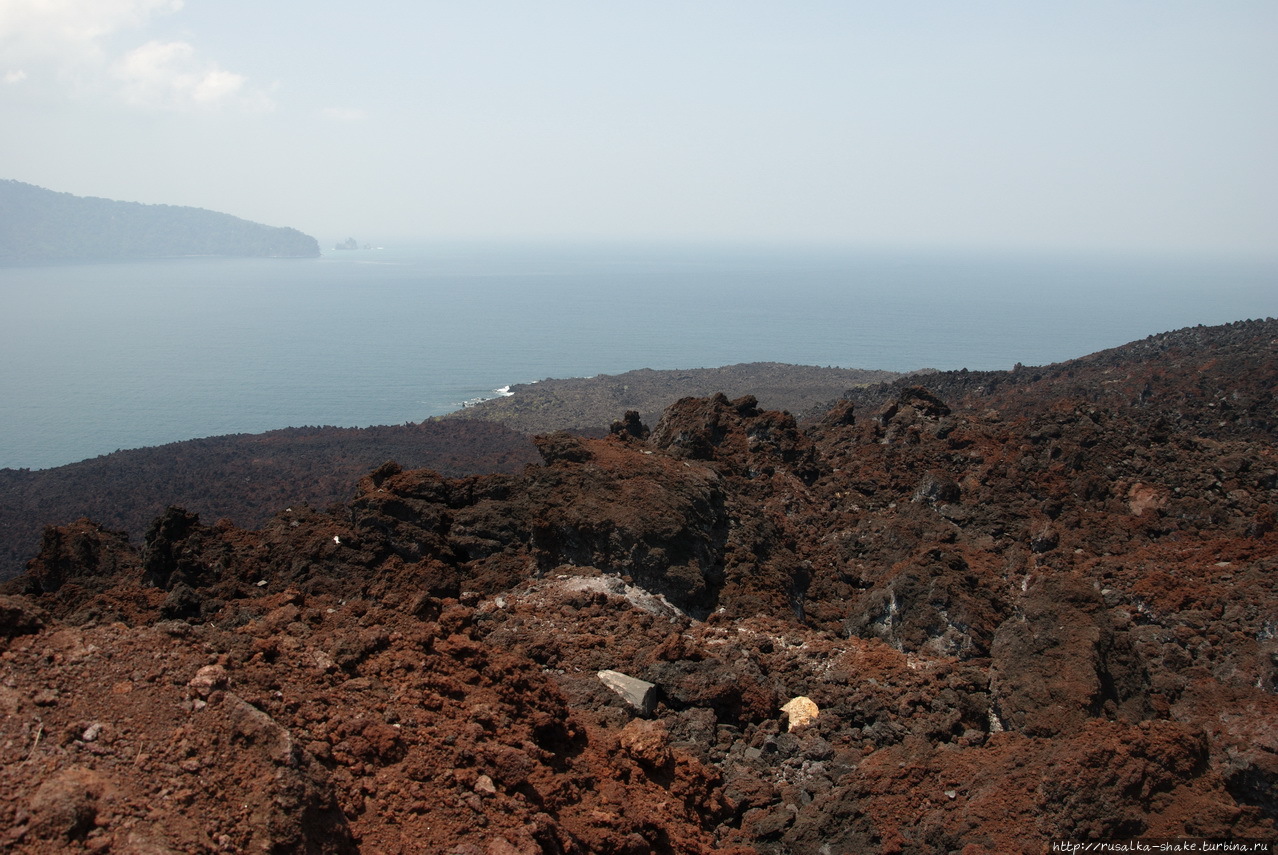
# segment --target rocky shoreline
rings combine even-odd
[[[621,413],[634,410],[640,418],[655,421],[667,407],[684,397],[702,397],[721,392],[731,398],[751,393],[767,409],[785,410],[800,415],[820,409],[849,390],[888,382],[901,376],[898,372],[768,363],[744,363],[731,366],[677,370],[642,369],[615,375],[600,375],[589,378],[547,379],[531,384],[512,384],[499,394],[438,418],[443,421],[461,419],[493,422],[530,435],[561,430],[600,436]]]

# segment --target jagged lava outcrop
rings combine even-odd
[[[1,601],[0,825],[12,850],[531,853],[1045,852],[1052,842],[1138,837],[1278,838],[1278,546],[1273,509],[1278,493],[1278,321],[1182,330],[1060,365],[992,373],[946,372],[857,392],[808,425],[747,398],[684,398],[650,426],[627,414],[604,440],[555,433],[536,440],[544,462],[521,473],[453,479],[388,463],[366,476],[351,501],[323,513],[294,506],[252,532],[173,508],[155,522],[141,547],[87,520],[47,530],[39,553]],[[598,677],[618,671],[646,694],[637,706]],[[780,711],[792,698],[807,697],[819,712],[801,725]]]

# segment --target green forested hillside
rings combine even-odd
[[[12,180],[0,180],[0,261],[89,260],[184,256],[315,257],[320,253],[315,239],[294,229],[266,226],[224,214],[197,208],[125,202],[60,193]]]

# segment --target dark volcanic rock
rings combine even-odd
[[[54,593],[70,582],[100,590],[118,581],[121,574],[137,567],[137,558],[125,533],[108,530],[86,519],[82,519],[68,525],[46,528],[38,554],[29,564],[24,586],[33,592]]]
[[[212,581],[207,576],[207,568],[201,556],[204,527],[200,525],[199,516],[180,508],[171,507],[154,522],[146,534],[142,554],[143,583],[167,589],[175,582],[198,585]]]
[[[1148,686],[1143,664],[1132,648],[1129,633],[1120,628],[1129,622],[1127,614],[1110,615],[1099,595],[1086,580],[1072,574],[1056,574],[1035,580],[1031,589],[1016,601],[1016,614],[1000,625],[992,647],[991,692],[994,697],[994,710],[1002,726],[1038,737],[1077,732],[1088,720],[1100,717],[1140,720],[1148,716]]]
[[[0,637],[7,638],[39,632],[46,624],[48,614],[23,597],[0,595]]]
[[[659,421],[650,438],[652,445],[678,456],[728,464],[752,477],[773,475],[778,464],[809,482],[817,476],[816,454],[812,443],[798,428],[794,418],[785,413],[760,411],[755,396],[745,396],[732,402],[719,394],[706,399],[684,399],[671,406]]]
[[[641,420],[640,414],[634,410],[627,410],[622,419],[613,422],[610,428],[610,434],[623,435],[640,440],[647,439],[650,434],[650,430]]]
[[[351,508],[360,530],[373,531],[403,560],[417,563],[437,561],[459,567],[464,586],[491,593],[519,582],[532,569],[543,571],[562,565],[587,566],[629,577],[687,610],[704,615],[715,605],[722,580],[722,543],[727,529],[719,475],[705,466],[691,467],[618,440],[583,440],[563,433],[537,440],[547,465],[530,469],[521,480],[497,477],[452,483],[411,472],[365,483]]]
[[[904,562],[857,601],[857,607],[847,622],[847,632],[866,637],[878,637],[900,650],[923,651],[966,658],[989,655],[996,630],[1008,610],[1007,602],[999,595],[991,577],[974,571],[960,555],[935,550],[915,560]]]

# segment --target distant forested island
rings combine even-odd
[[[192,256],[264,257],[319,257],[318,241],[293,228],[267,226],[222,213],[191,207],[145,204],[71,195],[12,180],[0,180],[0,262],[95,260]]]

